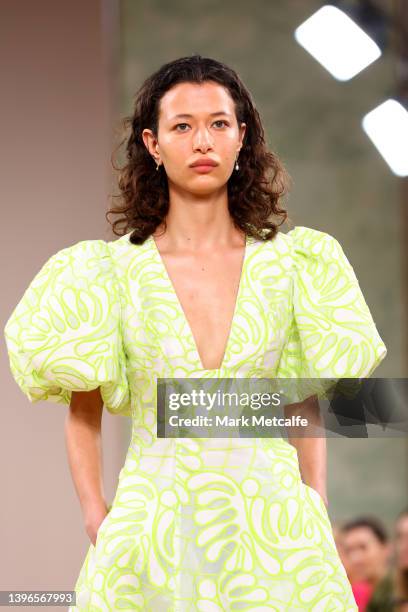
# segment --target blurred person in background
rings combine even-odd
[[[361,516],[345,523],[341,529],[343,550],[347,560],[347,566],[350,572],[353,592],[360,612],[391,612],[394,608],[392,603],[393,591],[390,567],[390,560],[392,549],[387,530],[385,526],[379,518],[372,516]]]
[[[352,584],[353,580],[354,582],[354,578],[351,565],[349,563],[348,557],[346,553],[343,540],[342,525],[341,521],[332,521],[332,530],[334,539],[339,556],[346,571],[348,578]]]
[[[358,575],[355,575],[353,568],[354,568],[353,564],[349,562],[349,558],[346,551],[343,539],[342,524],[337,521],[333,523],[333,534],[337,550],[338,550],[339,556],[346,571],[348,579],[349,579],[358,608],[359,612],[364,612],[372,594],[372,585],[367,581],[358,580]]]

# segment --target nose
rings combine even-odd
[[[205,152],[213,147],[213,142],[210,134],[206,127],[198,128],[196,133],[194,137],[193,146],[194,151],[198,151]]]

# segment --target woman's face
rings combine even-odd
[[[233,101],[227,89],[215,82],[209,81],[202,84],[192,83],[179,83],[166,92],[160,102],[157,140],[150,129],[143,130],[144,143],[155,160],[163,164],[168,180],[170,190],[184,191],[198,195],[207,195],[226,187],[226,183],[234,170],[236,158],[241,147],[246,127],[244,123],[238,125]],[[190,165],[203,157],[212,159],[218,165],[202,168],[195,168]]]

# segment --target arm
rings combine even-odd
[[[65,437],[70,469],[74,484],[81,506],[86,530],[94,546],[98,528],[107,513],[108,508],[104,499],[102,469],[101,434],[101,426],[103,403],[99,388],[88,392],[73,392],[69,409],[65,423]]]
[[[327,508],[328,506],[326,478],[327,480],[327,449],[325,437],[312,437],[304,436],[297,438],[292,434],[288,436],[290,442],[297,450],[299,460],[299,464],[302,480],[308,485],[315,489],[321,496]],[[318,401],[316,396],[312,396],[301,402],[295,403],[285,406],[285,417],[290,417],[298,414],[308,419],[309,426],[312,428],[322,424]]]

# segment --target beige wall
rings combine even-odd
[[[2,231],[1,250],[3,299],[0,304],[3,324],[30,281],[48,257],[58,250],[83,239],[111,239],[112,235],[104,218],[110,181],[111,128],[114,111],[114,90],[115,64],[110,43],[114,40],[114,2],[109,2],[109,13],[97,0],[62,2],[50,0],[27,1],[10,0],[2,2],[0,23],[1,93],[1,179]],[[68,409],[65,405],[45,402],[30,404],[11,377],[3,339],[1,355],[1,380],[2,386],[0,456],[1,473],[0,562],[0,589],[72,589],[89,544],[67,463],[64,435],[64,419]],[[104,410],[104,453],[106,496],[110,502],[124,455],[127,418],[111,415]],[[108,34],[107,41],[102,38],[102,31]]]

